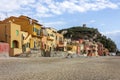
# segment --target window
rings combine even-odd
[[[34,48],[36,48],[36,42],[34,40]]]
[[[62,41],[62,37],[59,37],[59,41]]]
[[[30,43],[28,43],[27,42],[26,47],[30,48]]]
[[[49,34],[48,35],[49,37]]]
[[[44,46],[45,50],[46,48],[46,43]]]
[[[35,28],[35,32],[39,33],[38,32],[38,29]]]
[[[37,34],[39,30],[34,27],[33,28],[33,32],[37,32]]]
[[[19,33],[19,32],[20,31],[16,30],[16,34],[18,37]]]
[[[56,35],[56,39],[57,41],[57,37]]]
[[[50,36],[54,37],[53,33],[52,35],[51,33]]]
[[[40,35],[40,30],[38,30],[37,35]]]
[[[37,31],[36,30],[33,26],[33,32]]]

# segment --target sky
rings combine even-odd
[[[39,21],[40,24],[42,24],[47,27],[52,27],[58,30],[75,26],[82,26],[80,25],[85,24],[89,27],[96,28],[98,28],[99,32],[100,32],[104,35],[111,38],[117,45],[118,49],[120,49],[120,0],[0,0],[0,20],[2,20],[8,17],[13,16],[18,16],[23,15],[28,16]]]

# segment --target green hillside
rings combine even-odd
[[[116,44],[113,42],[115,41],[113,41],[109,38],[108,38],[100,33],[97,29],[93,28],[86,27],[76,26],[74,27],[73,27],[66,29],[59,30],[58,32],[63,34],[65,38],[71,38],[73,40],[84,39],[88,39],[93,40],[97,42],[101,42],[104,46],[106,48],[111,52],[115,52],[116,50]]]

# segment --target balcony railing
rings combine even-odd
[[[50,36],[48,36],[47,39],[50,40],[54,40],[54,38]]]
[[[63,41],[59,41],[59,44],[64,44],[64,42]]]

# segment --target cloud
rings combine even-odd
[[[90,23],[95,23],[96,21],[95,20],[91,20]]]
[[[22,8],[22,6],[30,4],[35,2],[35,0],[10,0],[12,1],[6,0],[1,0],[0,3],[0,12],[10,12],[16,10],[18,10]]]
[[[24,14],[28,15],[29,16],[35,15],[39,17],[51,17],[55,15],[61,15],[65,13],[72,13],[77,12],[81,13],[89,11],[96,11],[108,8],[113,9],[117,9],[119,6],[120,5],[109,0],[59,0],[61,1],[53,0],[10,0],[12,1],[8,0],[1,0],[0,5],[0,11],[1,17],[4,17],[6,12],[9,14],[9,13]],[[11,16],[10,14],[9,16]]]
[[[117,31],[105,32],[101,32],[105,35],[112,35],[110,36],[114,35],[118,35],[118,33],[120,33],[120,30],[115,30]],[[120,35],[120,34],[119,34],[119,35]]]
[[[49,26],[62,25],[66,24],[66,22],[60,21],[56,21],[54,22],[50,22],[44,23],[45,25],[49,27]]]
[[[42,23],[42,24],[47,27],[53,27],[57,29],[62,29],[63,26],[67,24],[66,22],[62,21],[54,21],[56,22],[52,22]]]
[[[96,1],[92,0],[73,0],[75,1],[71,0],[66,0],[64,1],[59,3],[60,7],[65,9],[67,9],[63,11],[72,12],[72,13],[75,12],[82,12],[91,11],[95,11],[105,9],[107,8],[116,9],[118,8],[118,4],[116,4],[108,0],[94,0]]]
[[[1,19],[3,19],[10,16],[14,16],[28,13],[28,12],[33,12],[29,6],[27,5],[35,3],[35,0],[10,0],[12,1],[6,0],[1,0],[0,3],[0,15]],[[30,14],[28,14],[28,15],[29,15]],[[33,14],[32,13],[32,15],[33,15]]]
[[[101,24],[100,25],[100,26],[104,26],[107,25],[103,23]]]

